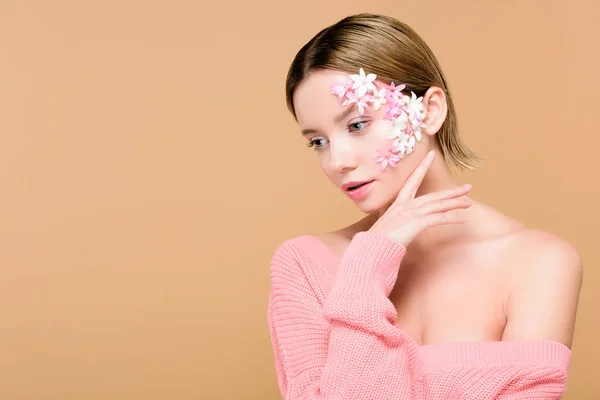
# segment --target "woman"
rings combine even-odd
[[[368,216],[337,231],[317,236],[307,235],[286,241],[276,250],[271,263],[271,291],[269,303],[269,321],[280,390],[285,400],[308,399],[559,399],[565,390],[582,270],[579,255],[570,244],[546,232],[534,230],[468,197],[470,185],[458,186],[453,179],[450,167],[475,168],[479,160],[458,137],[456,115],[446,82],[432,51],[410,27],[390,17],[368,14],[350,16],[321,31],[300,50],[290,67],[286,88],[289,107],[310,147],[314,148],[324,174]]]

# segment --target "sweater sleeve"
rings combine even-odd
[[[342,400],[395,399],[411,397],[411,364],[417,348],[396,325],[396,311],[388,296],[396,280],[399,265],[406,251],[403,246],[387,237],[362,231],[354,237],[343,256],[331,289],[322,302],[314,290],[319,290],[307,276],[305,262],[297,250],[284,245],[275,252],[271,264],[271,291],[269,301],[269,323],[280,390],[285,400],[337,399]]]
[[[429,399],[494,400],[559,400],[567,388],[567,376],[571,355],[570,349],[562,343],[549,340],[524,340],[520,341],[477,342],[453,343],[422,347],[419,355],[425,366],[421,371],[421,376],[413,382],[413,396],[417,399]]]
[[[470,365],[464,366],[456,366],[450,365],[446,368],[415,382],[413,389],[413,398],[426,400],[433,399],[440,399],[485,400],[560,400],[567,388],[567,380],[566,373],[561,367],[541,363],[536,365],[509,364],[492,367]]]
[[[496,398],[498,400],[523,400],[527,399],[546,400],[560,400],[567,389],[567,370],[558,366],[546,365],[548,366],[539,366],[528,371],[524,371],[511,378],[513,379],[507,379],[500,393]]]

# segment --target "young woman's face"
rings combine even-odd
[[[376,111],[373,107],[366,108],[363,115],[359,114],[356,104],[343,106],[337,96],[331,93],[331,87],[339,83],[341,78],[348,75],[341,72],[326,70],[318,70],[312,72],[295,91],[293,99],[297,118],[304,137],[315,151],[321,168],[330,181],[355,203],[360,210],[369,214],[377,212],[388,207],[395,199],[406,180],[428,151],[430,146],[429,139],[424,132],[421,142],[415,144],[413,152],[404,156],[394,167],[389,165],[381,172],[381,163],[375,161],[378,155],[378,149],[385,152],[392,144],[394,140],[384,138],[393,126],[392,121],[385,119],[385,105]],[[364,182],[371,182],[356,190],[348,190],[347,186]]]

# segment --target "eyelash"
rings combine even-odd
[[[358,133],[363,132],[370,121],[358,121],[347,125],[347,129],[352,133]],[[312,147],[316,151],[321,150],[323,145],[320,146],[322,147],[318,147],[315,142],[322,141],[325,139],[312,139],[307,145],[307,147]],[[364,128],[356,130],[352,130],[351,127],[361,124],[364,124],[365,126]]]

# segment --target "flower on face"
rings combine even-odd
[[[402,154],[409,154],[413,151],[415,144],[421,140],[421,135],[420,131],[417,133],[412,122],[406,113],[404,113],[394,120],[391,128],[385,136],[386,139],[394,139],[394,142],[392,146],[392,151]]]
[[[386,111],[384,117],[384,118],[389,120],[393,120],[397,118],[404,112],[404,108],[400,102],[396,100],[392,99],[391,102],[389,96],[388,98],[388,106],[386,107]]]
[[[380,170],[384,171],[388,165],[395,167],[402,157],[401,155],[395,153],[390,150],[382,151],[377,149],[377,157],[373,160],[377,163],[381,164]]]
[[[406,85],[401,85],[397,86],[392,82],[388,87],[388,91],[386,96],[386,100],[388,105],[386,111],[385,118],[393,120],[399,117],[403,113],[408,111],[407,104],[405,100],[405,97],[402,92]]]
[[[404,116],[407,114],[403,114],[392,121],[392,125],[389,131],[383,136],[387,139],[397,139],[402,135],[406,128],[407,120]]]
[[[405,104],[401,100],[403,96],[402,91],[406,85],[401,85],[397,86],[392,82],[388,87],[386,95],[386,99],[388,106],[386,110],[386,114],[385,118],[390,119],[394,119],[400,115]]]
[[[372,96],[368,95],[358,96],[354,91],[349,91],[346,95],[346,101],[345,99],[341,106],[346,106],[353,103],[357,103],[359,114],[362,115],[364,114],[364,110],[368,107],[367,101],[370,101],[371,97]]]
[[[422,141],[422,129],[427,126],[422,120],[424,117],[424,111],[417,109],[411,110],[409,108],[408,112],[404,109],[400,115],[393,120],[393,124],[391,128],[385,136],[388,139],[393,139],[400,138],[402,134],[406,134],[410,136],[414,136],[417,142]]]
[[[370,74],[366,75],[363,68],[360,68],[359,74],[350,75],[350,78],[354,83],[352,87],[353,88],[358,97],[362,97],[369,91],[375,91],[376,89],[374,82],[376,78],[376,74]]]
[[[392,146],[393,151],[402,155],[409,154],[413,152],[416,142],[415,137],[409,134],[403,132],[394,142]]]
[[[422,129],[428,126],[424,123],[419,121],[413,120],[411,120],[411,124],[413,132],[413,135],[419,143],[422,139]]]
[[[336,95],[339,99],[341,101],[352,87],[354,83],[354,81],[347,76],[340,78],[340,83],[336,85],[333,85],[331,89],[331,93]]]
[[[349,75],[342,78],[339,83],[331,87],[331,93],[336,95],[342,103],[342,107],[355,103],[360,115],[364,114],[366,108],[371,106],[378,111],[385,103],[386,107],[384,118],[392,121],[392,126],[384,138],[393,140],[391,147],[384,151],[378,150],[374,160],[381,165],[381,170],[384,171],[388,165],[394,167],[406,155],[412,153],[417,142],[422,141],[422,129],[428,126],[424,123],[426,112],[421,97],[417,97],[415,93],[411,91],[411,96],[405,95],[402,91],[407,85],[386,84],[376,80],[376,74],[367,74],[361,67],[359,74]]]
[[[388,97],[391,97],[397,100],[398,99],[403,97],[402,89],[403,91],[406,87],[407,86],[403,84],[396,87],[394,82],[392,82],[389,86],[389,92]]]
[[[421,142],[422,133],[422,129],[428,126],[423,122],[425,118],[426,114],[425,108],[422,102],[422,97],[417,98],[413,91],[411,98],[410,98],[408,102],[407,107],[408,114],[407,118],[410,122],[412,132],[417,140],[417,141]]]
[[[407,110],[411,119],[414,119],[419,121],[423,121],[425,117],[425,108],[422,102],[423,98],[421,97],[417,98],[415,93],[411,92],[412,94],[406,103],[407,105]],[[409,96],[404,96],[407,97]]]
[[[372,94],[370,101],[373,105],[374,110],[379,110],[381,106],[382,105],[386,103],[386,99],[387,89],[383,88],[379,90],[375,89],[373,92],[373,96]]]

